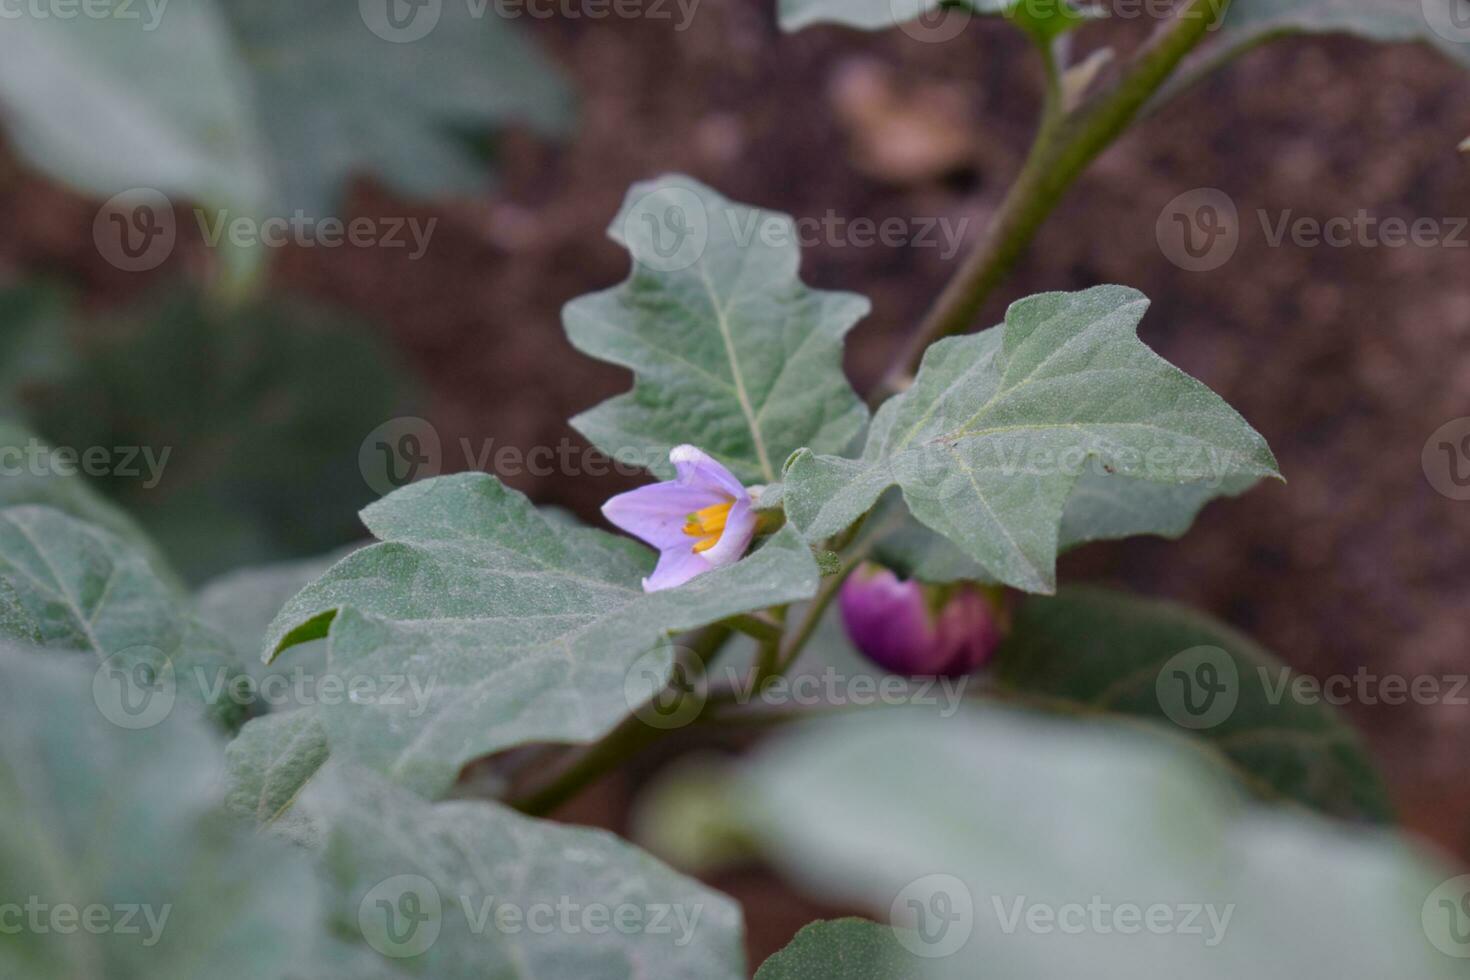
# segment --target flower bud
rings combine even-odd
[[[898,578],[893,572],[869,563],[858,569],[842,588],[839,599],[844,626],[851,641],[868,658],[890,672],[903,675],[956,677],[969,674],[990,660],[1003,638],[1002,616],[987,593],[976,585],[933,586]]]

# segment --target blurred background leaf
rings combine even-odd
[[[213,305],[195,291],[180,291],[153,298],[131,308],[78,321],[68,333],[71,347],[37,383],[14,382],[0,401],[20,402],[25,418],[53,444],[71,447],[144,447],[162,462],[162,481],[151,487],[144,456],[135,460],[139,475],[109,475],[97,485],[143,524],[186,577],[195,581],[238,566],[321,553],[362,536],[355,512],[376,498],[359,464],[360,443],[379,423],[402,413],[412,394],[383,347],[360,323],[293,300],[273,297],[230,308]]]
[[[397,191],[422,196],[481,189],[486,171],[468,137],[515,119],[549,133],[562,132],[571,118],[569,89],[552,67],[491,2],[481,13],[464,4],[434,5],[436,24],[422,37],[399,44],[373,32],[368,4],[299,5],[282,0],[194,0],[153,11],[107,0],[114,16],[61,19],[28,12],[8,19],[0,41],[0,117],[17,152],[32,165],[82,191],[105,198],[139,186],[248,215],[326,214],[339,205],[343,185],[352,175],[375,175]]]

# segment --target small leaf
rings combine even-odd
[[[289,667],[273,668],[262,663],[259,656],[269,627],[289,600],[356,549],[349,548],[328,556],[247,568],[226,574],[207,583],[196,593],[195,602],[199,617],[228,639],[257,685],[267,678],[300,676],[309,679],[319,678],[325,663],[325,642],[313,649],[297,648],[293,653]]]
[[[1423,911],[1435,888],[1455,873],[1433,865],[1411,843],[1377,830],[1359,830],[1304,813],[1248,808],[1218,768],[1205,766],[1183,743],[1114,724],[1056,723],[990,705],[945,719],[916,709],[881,709],[815,722],[764,750],[750,764],[734,795],[770,857],[813,894],[915,927],[906,935],[922,958],[905,977],[942,979],[1087,977],[1110,980],[1163,976],[1208,980],[1323,978],[1369,980],[1400,976],[1442,980],[1464,976],[1462,969],[1425,939]]]
[[[1134,334],[1148,302],[1134,290],[1108,285],[1075,294],[1044,294],[1013,304],[1002,327],[937,343],[928,350],[914,386],[884,404],[874,419],[862,457],[856,460],[801,452],[787,465],[783,496],[790,521],[813,541],[839,532],[869,510],[888,487],[897,484],[912,515],[948,538],[999,582],[1027,590],[1049,592],[1055,586],[1055,556],[1064,543],[1059,529],[1066,504],[1084,471],[1172,485],[1197,483],[1234,493],[1248,480],[1278,473],[1265,441],[1213,392],[1155,355]],[[1192,494],[1173,502],[1164,524],[1170,530],[1193,504]],[[1087,537],[1086,526],[1069,533]]]
[[[784,31],[794,32],[817,23],[831,23],[869,30],[887,29],[928,15],[946,5],[949,0],[779,0],[780,25]],[[1001,13],[1017,5],[1021,0],[967,0],[954,5],[986,13]]]
[[[159,711],[169,711],[175,698],[207,708],[208,713],[226,727],[238,727],[249,710],[228,696],[241,671],[225,640],[198,620],[185,597],[157,575],[144,554],[111,533],[47,507],[23,506],[0,510],[0,576],[36,628],[41,645],[50,649],[89,652],[112,667],[129,672],[146,671],[149,691],[161,695]]]
[[[717,458],[746,483],[776,483],[782,461],[800,447],[840,453],[861,431],[868,414],[842,372],[842,340],[871,306],[855,294],[812,291],[798,280],[799,251],[797,229],[790,216],[733,203],[691,178],[674,176],[632,186],[608,234],[631,253],[635,270],[622,286],[575,300],[564,309],[564,323],[572,344],[591,356],[627,367],[635,373],[635,389],[572,419],[573,426],[611,457],[643,464],[662,476],[671,474],[667,452],[676,445],[690,442]]]
[[[1463,0],[1231,0],[1222,23],[1180,69],[1179,80],[1169,86],[1169,92],[1175,92],[1245,50],[1272,39],[1293,34],[1345,33],[1380,42],[1424,42],[1465,66],[1470,67],[1470,27],[1457,19],[1456,6]]]
[[[809,549],[792,530],[783,529],[740,563],[701,575],[681,588],[646,595],[639,584],[652,568],[652,553],[631,541],[545,517],[520,495],[486,474],[464,474],[416,483],[367,508],[362,519],[383,543],[355,552],[289,602],[268,633],[266,659],[293,645],[329,634],[329,673],[345,685],[373,683],[381,694],[392,683],[395,704],[382,697],[324,703],[320,714],[333,754],[377,769],[431,797],[445,793],[465,762],[509,747],[534,741],[581,742],[601,737],[640,704],[629,690],[649,696],[671,676],[674,655],[667,636],[734,616],[812,597],[820,579]],[[630,676],[647,679],[629,687]]]
[[[1073,588],[1054,598],[1029,597],[1017,610],[1011,634],[995,661],[998,680],[1010,690],[1088,712],[1112,713],[1159,723],[1174,732],[1202,737],[1226,756],[1251,788],[1267,797],[1291,799],[1334,816],[1391,822],[1392,809],[1387,790],[1356,733],[1330,706],[1297,701],[1289,691],[1294,676],[1286,665],[1241,634],[1187,607],[1143,600],[1099,589]],[[1221,684],[1219,718],[1188,712],[1182,688],[1166,672],[1171,662],[1193,668],[1180,657],[1205,649]]]
[[[811,922],[802,928],[785,948],[768,959],[755,974],[755,980],[907,980],[919,964],[916,957],[899,944],[892,927],[857,918]]]
[[[229,788],[226,803],[229,809],[253,823],[271,828],[301,842],[316,843],[316,830],[307,814],[294,806],[304,789],[328,759],[328,745],[314,705],[290,711],[275,713],[249,721],[226,749]]]

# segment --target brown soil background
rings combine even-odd
[[[1211,507],[1184,542],[1137,541],[1088,549],[1064,561],[1064,576],[1101,580],[1192,603],[1249,632],[1299,670],[1320,677],[1367,667],[1378,674],[1470,674],[1470,505],[1436,494],[1421,471],[1420,449],[1441,423],[1470,413],[1470,248],[1271,248],[1255,216],[1257,209],[1327,219],[1359,212],[1408,218],[1470,216],[1470,159],[1455,148],[1470,131],[1470,76],[1424,47],[1389,47],[1332,38],[1283,41],[1247,56],[1139,124],[1081,179],[981,320],[997,322],[1008,302],[1029,293],[1115,282],[1138,287],[1155,301],[1141,334],[1160,353],[1219,392],[1268,438],[1289,481]],[[571,76],[583,102],[577,134],[560,146],[517,132],[503,139],[500,182],[477,199],[408,205],[366,184],[353,190],[352,213],[440,217],[429,255],[414,264],[386,252],[288,252],[278,257],[278,282],[371,316],[432,393],[431,416],[449,446],[462,436],[528,449],[574,436],[564,419],[627,387],[625,374],[575,354],[560,331],[559,309],[568,299],[623,279],[627,257],[602,234],[630,182],[682,170],[738,199],[804,216],[970,218],[972,235],[982,228],[1024,155],[1039,94],[1040,73],[1024,39],[1005,24],[978,21],[944,45],[822,28],[787,37],[776,30],[770,0],[704,0],[686,32],[667,21],[547,20],[526,25]],[[1408,823],[1463,857],[1470,855],[1470,706],[1348,706],[1388,775]],[[875,311],[852,335],[847,366],[861,389],[878,376],[951,270],[935,250],[817,245],[804,250],[804,276],[813,286],[866,293]],[[103,264],[90,246],[93,205],[0,165],[0,272],[48,274],[80,286],[92,303],[107,304],[148,285]],[[835,109],[834,87],[854,74],[877,79],[899,105],[938,107],[954,131],[976,134],[968,160],[942,179],[897,180],[863,170],[863,134]],[[1242,213],[1242,242],[1232,261],[1212,273],[1188,273],[1168,262],[1155,240],[1155,219],[1176,194],[1208,186],[1230,193]],[[716,880],[746,903],[755,963],[817,911],[759,873]],[[513,481],[539,499],[593,518],[612,482],[561,478]],[[645,760],[632,775],[610,779],[566,816],[623,829],[630,786],[658,760]],[[1109,25],[1089,33],[1089,43],[1135,44],[1139,25]]]

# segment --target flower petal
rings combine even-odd
[[[602,514],[615,526],[660,550],[680,545],[689,548],[695,541],[682,532],[689,514],[709,506],[724,502],[725,498],[709,490],[701,489],[675,482],[665,482],[646,486],[612,497],[603,504]]]
[[[654,592],[677,587],[684,584],[695,577],[710,570],[712,566],[703,555],[694,553],[688,543],[690,539],[686,538],[685,543],[661,551],[657,565],[652,575],[642,580],[642,586],[645,592]]]
[[[726,519],[725,527],[717,543],[702,555],[711,566],[717,568],[732,564],[744,556],[755,534],[757,519],[748,496],[742,496],[734,502]]]
[[[678,483],[687,486],[703,488],[720,493],[734,500],[748,499],[748,495],[742,483],[724,466],[703,451],[692,445],[685,444],[675,447],[670,453],[670,459],[676,470]]]

